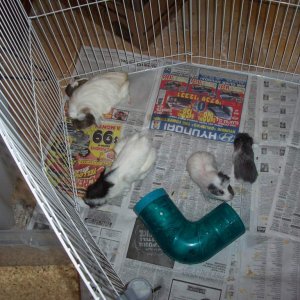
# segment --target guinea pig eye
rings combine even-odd
[[[214,184],[210,184],[208,187],[208,191],[212,194],[217,196],[224,195],[224,191],[217,188]]]
[[[228,189],[229,193],[234,196],[234,191],[232,187],[231,186],[230,184],[228,187]]]

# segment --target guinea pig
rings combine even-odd
[[[78,121],[73,124],[76,126],[80,126],[82,127],[77,129],[82,129],[93,121],[96,125],[100,125],[103,118],[103,115],[109,113],[113,106],[117,105],[121,100],[129,98],[129,87],[128,74],[123,72],[109,72],[95,76],[82,84],[73,83],[73,85],[66,88],[67,95],[71,95],[70,98],[68,108],[68,114],[71,119]],[[84,120],[88,117],[88,121]]]
[[[230,183],[230,177],[217,170],[217,166],[215,158],[212,154],[204,151],[194,152],[187,160],[186,168],[192,180],[200,187],[203,192],[211,197],[221,200],[226,201],[232,200],[234,195],[234,191]]]
[[[87,188],[86,196],[84,200],[86,204],[92,207],[98,206],[103,204],[105,199],[113,198],[123,194],[126,189],[129,189],[134,181],[141,180],[145,178],[151,169],[156,159],[156,150],[152,146],[150,140],[144,135],[137,133],[129,137],[120,140],[115,147],[116,158],[111,167],[111,171],[107,173],[102,173],[98,180]]]
[[[236,179],[241,179],[247,182],[253,183],[256,181],[258,174],[254,161],[254,153],[252,147],[253,143],[253,139],[249,134],[245,133],[238,133],[234,141],[234,150],[233,157],[234,171],[234,175]]]

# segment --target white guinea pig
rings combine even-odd
[[[206,193],[210,196],[219,200],[228,201],[233,199],[234,193],[233,189],[230,184],[230,178],[226,175],[221,172],[218,172],[216,163],[215,158],[211,153],[198,151],[192,154],[187,161],[186,168],[192,180],[200,187],[202,191]]]
[[[96,124],[100,125],[103,115],[110,112],[111,108],[124,99],[129,99],[129,87],[128,74],[123,72],[110,72],[98,75],[86,81],[73,83],[66,88],[66,93],[70,96],[68,112],[69,116],[74,121],[75,119],[75,127],[82,127],[83,129],[85,123],[91,125],[90,122],[85,122],[85,118],[88,117],[89,121],[93,119]]]

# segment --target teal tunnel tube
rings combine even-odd
[[[226,203],[223,203],[199,220],[194,222],[187,220],[182,214],[170,198],[164,189],[156,189],[145,196],[135,205],[134,210],[137,215],[143,222],[158,244],[167,255],[176,261],[187,264],[194,264],[206,261],[242,235],[245,231],[245,227],[239,216],[231,206]]]

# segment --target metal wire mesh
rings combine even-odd
[[[63,97],[61,89],[69,80],[79,75],[90,75],[100,72],[127,68],[131,72],[140,71],[139,65],[143,64],[144,70],[164,66],[189,62],[216,68],[224,68],[239,72],[252,72],[256,74],[300,83],[300,0],[194,0],[58,0],[31,0],[26,13],[20,1],[8,0],[0,3],[1,32],[0,51],[1,66],[0,71],[1,95],[0,132],[49,221],[77,269],[95,298],[114,298],[123,287],[122,282],[96,244],[80,219],[77,209],[75,181],[70,157],[64,113]]]
[[[277,1],[273,0],[201,0],[197,1],[185,0],[126,0],[100,1],[77,0],[45,1],[37,0],[32,2],[32,6],[30,18],[47,53],[59,79],[73,77],[82,74],[86,74],[115,69],[121,66],[157,61],[162,65],[189,62],[242,72],[254,72],[261,75],[295,82],[299,83],[300,64],[299,60],[300,50],[300,2],[296,0]],[[85,57],[78,54],[83,46],[91,47],[96,65],[91,64],[89,56],[85,49]],[[133,53],[133,59],[126,58],[126,64],[122,58],[122,53],[129,53]],[[97,53],[94,49],[109,49],[109,56],[102,52]],[[118,55],[118,60],[113,58],[112,51],[116,51]],[[80,67],[75,62],[80,56]],[[101,66],[100,62],[104,61],[105,66]]]
[[[253,72],[260,75],[291,81],[299,83],[300,63],[299,65],[300,45],[299,37],[300,33],[300,1],[296,0],[277,1],[269,0],[251,0],[247,1],[241,0],[204,0],[202,1],[194,1],[192,5],[192,25],[195,30],[192,30],[191,40],[192,48],[192,62],[217,67],[226,68],[241,72]]]
[[[69,256],[95,298],[115,298],[118,292],[123,289],[123,284],[105,257],[97,246],[81,220],[77,211],[74,178],[70,157],[62,101],[62,95],[58,81],[50,64],[20,3],[13,1],[1,2],[0,16],[2,26],[0,48],[1,65],[0,82],[1,88],[0,101],[1,105],[0,118],[0,132],[32,191]],[[48,167],[55,162],[55,172]]]
[[[188,57],[186,24],[188,20],[185,12],[189,1],[177,0],[126,0],[122,1],[118,0],[109,1],[65,0],[58,1],[44,0],[37,0],[32,2],[30,18],[34,27],[59,79],[67,79],[82,74],[92,74],[101,71],[113,70],[122,66],[144,64],[148,63],[149,68],[152,68],[150,61],[158,62],[162,65],[186,62]],[[90,62],[89,55],[84,46],[91,47],[92,58],[97,63],[94,65]],[[105,54],[101,49],[108,49],[109,55]],[[114,59],[112,51],[117,54],[118,60]],[[128,57],[128,53],[133,53],[133,59]],[[84,52],[84,56],[80,55],[81,48]],[[99,49],[100,56],[94,49]],[[105,63],[102,68],[100,61]],[[125,59],[121,58],[124,52]],[[75,60],[79,59],[79,63]]]

